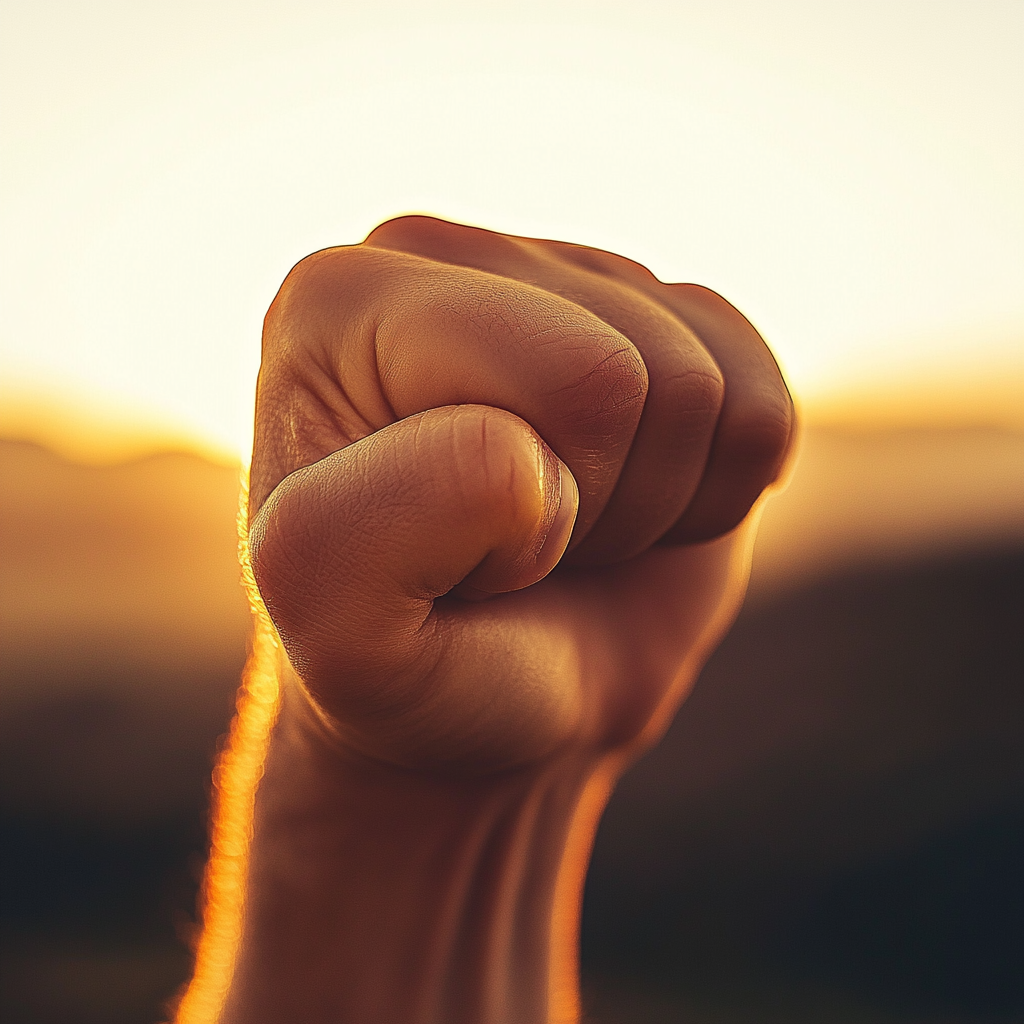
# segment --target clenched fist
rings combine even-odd
[[[586,247],[506,236],[419,216],[382,224],[362,245],[318,252],[293,269],[267,316],[251,481],[252,551],[257,582],[305,689],[345,745],[370,757],[414,767],[481,771],[524,764],[572,744],[596,750],[632,741],[664,699],[716,610],[724,564],[717,551],[687,547],[731,532],[779,472],[791,433],[793,407],[774,360],[750,324],[722,298],[698,286],[662,284],[635,262]]]
[[[739,605],[751,532],[741,524],[785,461],[793,428],[792,403],[773,358],[752,326],[719,295],[695,285],[667,285],[624,257],[571,244],[507,236],[424,217],[407,217],[382,224],[362,244],[315,253],[291,271],[266,317],[250,490],[250,538],[254,576],[289,658],[281,705],[257,799],[242,936],[219,1020],[255,1024],[540,1024],[576,1019],[575,943],[580,890],[594,827],[614,780],[632,755],[658,736]]]

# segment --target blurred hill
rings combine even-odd
[[[602,1024],[673,1021],[1004,1021],[1024,1019],[1024,996],[1008,955],[1020,938],[1020,883],[1013,887],[1024,809],[1021,606],[1024,540],[1024,435],[999,430],[807,430],[788,491],[768,503],[755,555],[750,600],[664,742],[624,779],[601,830],[586,901],[585,964],[594,1019]],[[114,466],[77,465],[27,442],[0,441],[0,813],[6,885],[0,922],[0,1017],[15,1024],[150,1022],[188,969],[186,937],[202,855],[207,777],[243,661],[248,623],[235,560],[236,470],[192,456],[168,453]]]
[[[1011,547],[1024,541],[1024,432],[983,427],[935,429],[808,428],[804,431],[787,489],[769,500],[758,533],[748,604],[847,570],[872,567],[893,567],[947,555]]]
[[[3,697],[0,717],[0,800],[5,808],[43,809],[84,818],[150,817],[191,806],[208,768],[212,743],[225,726],[245,651],[249,615],[238,581],[235,519],[239,471],[184,454],[165,454],[118,466],[80,466],[27,442],[0,442],[0,574],[0,644]]]

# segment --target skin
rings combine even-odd
[[[271,735],[256,803],[241,937],[219,1021],[235,1024],[533,1024],[578,1020],[576,954],[580,895],[594,830],[616,778],[636,755],[660,735],[741,601],[757,499],[780,475],[793,433],[793,407],[776,364],[753,327],[719,295],[697,286],[662,284],[642,266],[613,254],[563,243],[512,237],[419,216],[383,223],[363,244],[315,253],[291,271],[266,317],[250,490],[250,541],[255,579],[287,653],[280,713]]]

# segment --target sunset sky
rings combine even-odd
[[[357,241],[382,219],[414,210],[521,234],[563,238],[621,252],[647,264],[663,280],[695,280],[720,291],[742,308],[770,341],[804,405],[816,416],[835,409],[1024,421],[1024,14],[1021,2],[561,2],[320,2],[7,0],[0,15],[2,320],[0,331],[0,430],[35,420],[58,430],[62,414],[105,407],[110,424],[134,424],[154,435],[180,435],[231,456],[247,450],[262,315],[291,264],[317,248]]]

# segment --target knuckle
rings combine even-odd
[[[445,229],[454,226],[437,218],[421,215],[403,215],[383,222],[374,228],[367,237],[364,244],[371,246],[377,245],[387,247],[408,242],[421,242],[445,235]]]
[[[272,338],[298,319],[306,317],[321,307],[324,301],[337,290],[338,284],[350,275],[352,263],[352,247],[339,247],[315,252],[307,256],[294,265],[284,279],[267,312],[264,322],[264,339]]]
[[[649,385],[647,368],[637,349],[622,336],[616,336],[609,345],[584,344],[580,349],[566,380],[554,389],[552,398],[563,404],[565,415],[575,423],[597,429],[601,432],[614,430],[625,421],[636,422],[645,403]]]
[[[774,401],[766,399],[753,408],[736,417],[721,438],[723,453],[736,467],[745,467],[752,481],[763,481],[762,486],[766,486],[778,473],[788,451],[794,424],[793,408],[787,396],[778,395]]]
[[[628,258],[605,250],[564,242],[546,242],[541,243],[551,248],[555,255],[566,263],[583,270],[618,281],[630,282],[648,286],[657,280],[652,272],[645,266]]]
[[[490,263],[496,254],[514,250],[513,242],[508,237],[483,229],[422,215],[406,215],[383,223],[371,232],[364,244],[371,248],[383,248],[444,262],[472,266]]]
[[[349,290],[359,287],[394,264],[396,257],[388,253],[355,245],[345,245],[317,251],[298,262],[287,275],[275,300],[280,300],[291,306],[310,304],[314,306],[325,301],[335,302]]]
[[[299,262],[286,279],[289,284],[289,294],[306,301],[316,303],[323,300],[335,300],[341,291],[365,275],[367,270],[387,259],[385,254],[369,253],[357,246],[339,246],[314,253]]]
[[[717,421],[723,407],[725,398],[725,382],[717,367],[693,369],[672,378],[667,385],[671,390],[674,405],[685,417],[713,426]]]
[[[700,301],[712,306],[734,308],[731,304],[718,293],[708,287],[694,283],[687,282],[683,283],[674,283],[666,284],[665,287],[676,294],[684,295],[689,298]]]
[[[672,304],[672,299],[682,303],[684,310],[700,311],[716,319],[724,318],[728,322],[746,322],[745,318],[736,307],[716,291],[700,284],[690,283],[658,283],[662,296]]]
[[[333,337],[339,324],[359,323],[360,311],[385,279],[393,275],[403,257],[387,251],[368,249],[358,246],[342,246],[316,252],[297,263],[285,278],[264,319],[263,344],[265,356],[294,348],[305,349],[323,339]]]

